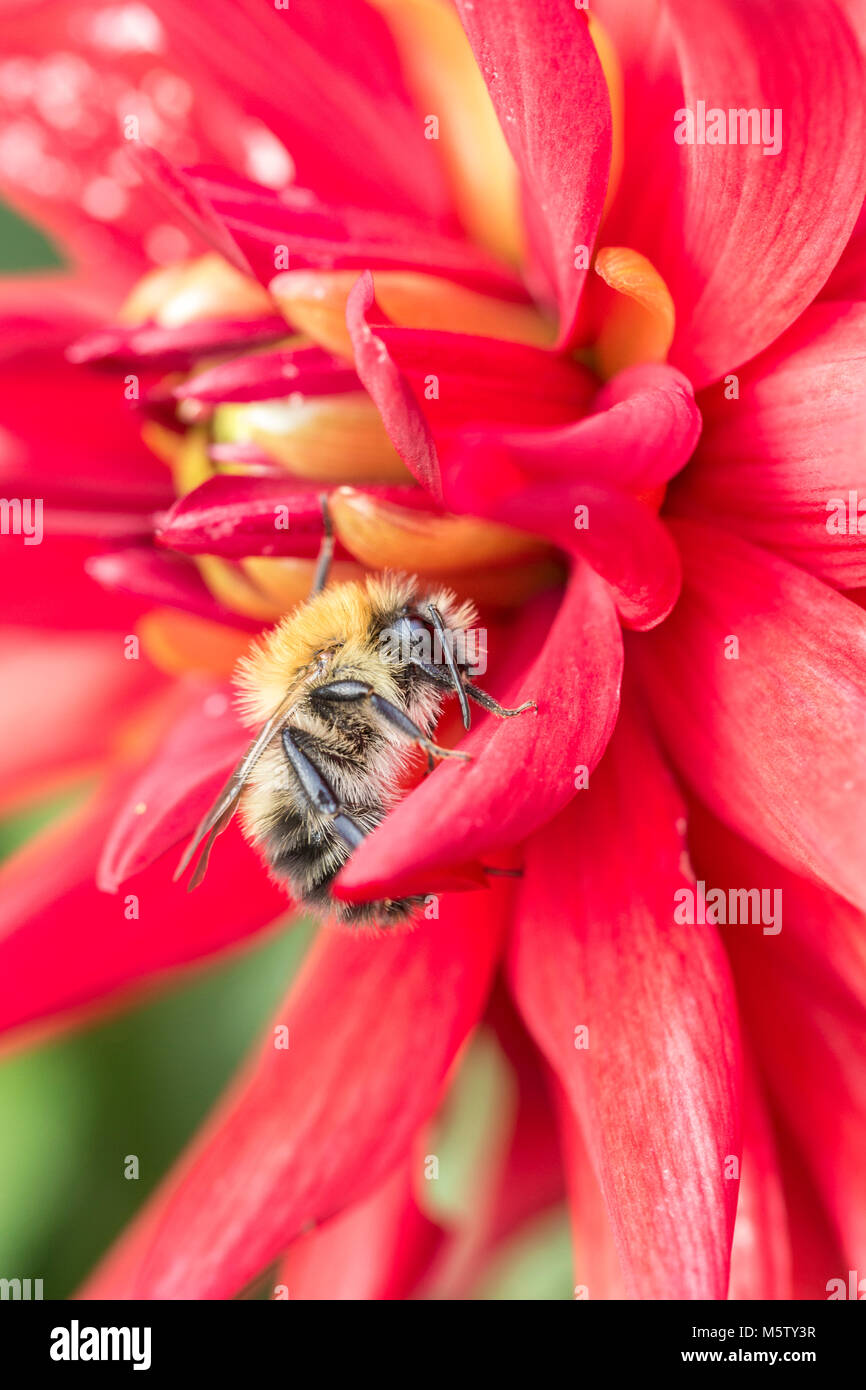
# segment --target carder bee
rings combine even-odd
[[[475,608],[446,589],[421,585],[413,576],[389,573],[325,588],[328,552],[323,553],[312,598],[287,615],[240,664],[238,680],[245,717],[261,729],[196,831],[176,873],[178,878],[199,852],[190,888],[202,881],[212,843],[238,810],[245,835],[261,849],[275,879],[284,883],[295,900],[344,922],[390,925],[409,918],[424,899],[413,896],[352,905],[333,898],[332,882],[352,851],[383,819],[401,795],[401,780],[415,748],[426,751],[431,770],[437,758],[467,759],[468,754],[439,746],[432,738],[446,696],[457,696],[466,730],[471,726],[471,702],[499,717],[510,717],[535,707],[532,701],[508,710],[469,680],[465,638],[477,620]]]

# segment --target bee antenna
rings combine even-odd
[[[444,657],[459,701],[465,730],[469,730],[471,725],[471,711],[467,695],[462,682],[455,660],[449,634],[446,629],[441,615],[436,607],[432,603],[427,606],[435,628],[441,637]]]

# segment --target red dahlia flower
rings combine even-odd
[[[308,0],[114,5],[49,2],[5,5],[0,170],[8,195],[64,242],[75,271],[4,285],[3,488],[8,497],[45,502],[43,544],[3,538],[6,801],[97,768],[97,794],[2,869],[0,1009],[7,1030],[62,1025],[254,935],[286,915],[286,899],[235,826],[219,841],[204,885],[189,897],[171,878],[179,849],[247,742],[228,681],[251,640],[306,596],[321,535],[320,493],[327,493],[338,543],[333,582],[381,567],[409,571],[478,602],[489,634],[489,689],[509,704],[534,697],[536,716],[478,725],[464,742],[472,763],[447,762],[415,787],[351,857],[335,888],[348,901],[421,892],[432,907],[413,928],[369,934],[325,924],[262,1046],[195,1144],[86,1288],[91,1297],[228,1298],[280,1261],[272,1282],[295,1298],[465,1297],[501,1240],[568,1188],[578,1293],[594,1298],[826,1297],[827,1280],[866,1263],[864,870],[866,665],[864,413],[866,310],[863,6],[856,0],[601,0],[588,16],[574,0]],[[446,1231],[424,1211],[428,1129],[480,1023],[497,1036],[509,1070],[482,1193],[459,1226]],[[486,866],[523,871],[487,886]]]

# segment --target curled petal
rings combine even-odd
[[[441,500],[441,483],[438,459],[432,433],[419,409],[414,396],[405,378],[391,358],[381,339],[375,336],[366,319],[375,302],[372,275],[365,273],[349,294],[346,311],[346,321],[355,354],[355,365],[359,376],[376,405],[395,449],[415,477],[436,501]]]
[[[579,479],[621,488],[639,495],[651,495],[681,469],[691,455],[701,429],[701,418],[690,383],[681,373],[665,365],[646,365],[623,370],[610,380],[594,398],[590,415],[559,427],[486,429],[484,434],[489,446],[497,448],[497,467],[489,476],[477,475],[472,482],[490,498],[507,492],[510,484],[522,473],[527,481],[542,479],[567,484]],[[466,431],[460,445],[472,442],[472,431]]]
[[[596,351],[601,370],[606,377],[632,364],[665,361],[673,340],[675,325],[675,306],[667,285],[648,259],[630,248],[606,247],[597,252],[594,269],[613,293],[603,299],[602,321],[596,343]]]
[[[677,548],[664,523],[643,503],[630,495],[592,483],[540,483],[514,487],[510,494],[487,503],[474,492],[474,478],[495,477],[502,483],[509,471],[501,466],[498,448],[483,437],[470,444],[457,477],[449,473],[445,496],[454,504],[542,536],[573,555],[583,557],[609,585],[624,625],[641,630],[653,628],[669,614],[679,596],[680,566]],[[459,467],[456,458],[451,458],[452,467]]]
[[[572,361],[537,346],[470,334],[401,327],[383,322],[375,327],[375,333],[412,388],[419,405],[437,436],[472,419],[527,425],[557,425],[572,421],[589,406],[596,384],[589,372]]]
[[[378,408],[394,446],[412,472],[435,496],[439,496],[439,472],[436,445],[468,419],[528,424],[561,424],[585,410],[593,394],[593,380],[587,371],[536,346],[462,333],[394,326],[376,301],[372,275],[364,274],[353,287],[347,303],[346,320],[353,347],[357,372]]]

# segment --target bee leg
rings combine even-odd
[[[281,733],[283,748],[300,784],[302,791],[310,806],[331,818],[336,832],[351,849],[357,848],[366,834],[341,808],[338,798],[325,777],[297,743],[295,736],[298,731],[286,726]]]
[[[536,701],[530,700],[515,708],[511,709],[501,706],[494,698],[468,681],[463,685],[467,695],[486,710],[500,717],[512,717],[531,709],[537,709]]]
[[[432,756],[443,758],[455,758],[465,761],[471,760],[470,755],[457,750],[443,748],[429,740],[418,726],[404,712],[391,702],[375,693],[370,694],[370,705],[385,721],[411,741],[420,745],[428,753],[428,763]]]
[[[428,763],[432,757],[455,758],[466,761],[470,760],[470,755],[451,749],[445,749],[432,742],[407,714],[391,702],[374,692],[372,688],[363,682],[348,679],[336,681],[316,688],[312,696],[313,700],[323,699],[328,701],[368,703],[373,710],[393,728],[402,734],[408,741],[418,744],[428,755]]]
[[[311,593],[311,598],[321,592],[327,583],[334,550],[334,539],[333,528],[328,505],[327,493],[320,493],[319,500],[323,521],[323,535],[316,566]]]
[[[340,837],[350,849],[357,849],[365,838],[367,833],[348,815],[342,813],[334,818],[333,825]]]

